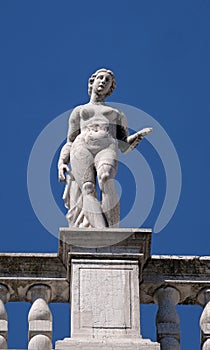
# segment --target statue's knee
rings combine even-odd
[[[83,194],[87,195],[88,194],[94,193],[95,191],[95,187],[94,183],[90,182],[87,182],[83,184],[82,190]]]
[[[104,183],[112,178],[111,172],[107,171],[103,173],[101,177],[102,182]]]
[[[99,168],[98,175],[99,186],[101,187],[109,180],[114,179],[115,170],[114,167],[110,166],[103,166],[105,167],[101,166],[103,167]]]

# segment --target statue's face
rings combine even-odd
[[[92,86],[92,92],[94,92],[99,95],[107,95],[109,92],[112,85],[112,77],[109,73],[105,72],[101,72],[100,74],[99,72],[97,76],[96,76]]]

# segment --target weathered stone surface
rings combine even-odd
[[[128,152],[135,148],[142,140],[142,139],[152,131],[152,128],[145,128],[130,136],[128,131],[127,120],[124,114],[116,108],[114,108],[104,103],[105,98],[111,94],[116,85],[114,75],[112,71],[105,69],[100,69],[91,76],[88,82],[88,90],[90,97],[90,102],[84,105],[78,106],[73,110],[69,119],[69,127],[67,137],[67,142],[62,148],[58,163],[59,181],[66,181],[66,186],[63,197],[65,205],[68,209],[67,218],[70,226],[81,228],[95,228],[118,227],[120,219],[119,200],[117,192],[115,188],[114,179],[117,170],[118,158],[118,147],[123,152]],[[101,201],[97,199],[96,176],[101,193]],[[71,164],[71,173],[68,166],[69,161]]]
[[[34,336],[30,341],[28,346],[28,350],[52,350],[52,345],[51,341],[47,336],[41,334]]]
[[[160,345],[161,343],[161,350],[178,350],[180,349],[180,345],[178,341],[175,338],[171,337],[163,337],[165,338],[161,339]]]
[[[202,349],[210,350],[210,288],[204,288],[204,289],[200,291],[197,298],[200,305],[201,304],[203,307],[203,311],[200,318],[201,337],[201,341]]]
[[[202,350],[210,350],[210,339],[207,339],[203,345]]]
[[[39,349],[40,350],[52,350],[52,317],[51,312],[47,303],[50,302],[51,292],[50,288],[48,286],[39,284],[41,285],[35,285],[31,287],[27,293],[27,297],[32,303],[28,316],[29,327],[28,330],[28,336],[29,342],[28,349],[31,350]]]
[[[210,257],[157,255],[150,257],[151,237],[151,229],[112,229],[108,228],[103,230],[94,229],[84,230],[61,228],[61,238],[59,248],[59,254],[21,253],[0,253],[0,296],[1,301],[0,320],[0,349],[7,349],[7,324],[4,303],[10,301],[27,301],[32,300],[28,294],[29,289],[34,287],[38,284],[45,285],[51,289],[51,302],[69,302],[71,273],[70,263],[74,260],[82,261],[95,260],[112,260],[127,264],[131,261],[138,261],[140,274],[139,285],[140,285],[140,301],[136,302],[146,304],[157,302],[154,295],[158,288],[175,288],[179,293],[180,299],[178,304],[198,304],[204,307],[201,319],[201,338],[202,350],[210,350],[209,322]],[[101,339],[94,339],[85,335],[80,337],[68,338],[56,342],[56,349],[83,350],[122,350],[160,349],[160,344],[141,339],[140,334],[138,339],[122,337],[112,338],[105,336]],[[92,285],[91,269],[89,279],[96,298],[100,298],[97,294],[100,284],[104,287],[101,294],[107,289],[108,293],[109,305],[111,298],[116,306],[116,310],[119,310],[119,304],[125,304],[123,299],[132,294],[127,286],[131,282],[132,278],[128,281],[128,272],[119,270],[111,272],[103,273],[98,270],[96,274],[98,283]],[[179,341],[173,337],[178,333],[177,324],[160,322],[157,326],[159,333],[167,335],[161,338],[161,346],[169,350],[178,349]],[[29,350],[51,350],[51,341],[46,335],[41,334],[33,336],[29,343]],[[30,332],[45,332],[51,335],[51,325],[49,320],[31,320]],[[121,284],[118,301],[115,293],[110,298],[110,282],[112,274],[121,283],[125,283],[125,289]],[[86,315],[94,304],[91,297],[86,306],[85,298],[81,298],[81,304],[85,304],[84,311],[83,324],[89,319]],[[129,327],[131,311],[125,306],[126,314],[119,317],[122,323]],[[105,322],[109,325],[109,315],[114,316],[103,311],[100,316],[99,320],[101,324]],[[88,284],[83,269],[81,273],[82,283],[82,288]],[[96,324],[97,310],[93,309],[93,323]],[[114,308],[108,312],[116,313]],[[115,326],[120,325],[115,322]],[[38,295],[43,294],[39,291]]]
[[[154,303],[154,294],[156,289],[160,287],[169,286],[174,287],[179,290],[180,295],[180,299],[179,303],[187,305],[188,304],[193,305],[198,303],[197,296],[200,290],[206,287],[210,286],[210,257],[186,256],[155,255],[154,255],[150,257],[144,267],[142,281],[140,288],[141,302],[147,304]]]
[[[103,340],[85,339],[73,339],[67,338],[62,341],[57,341],[55,349],[58,350],[101,350],[99,349],[106,350],[160,350],[160,344],[156,342],[153,342],[148,339],[140,339],[136,340],[132,339],[118,339],[120,340],[112,339],[112,340],[104,338]]]
[[[179,346],[180,336],[180,326],[179,317],[176,311],[176,305],[179,301],[180,297],[178,290],[174,288],[165,286],[167,287],[158,288],[155,293],[154,299],[158,304],[159,308],[156,317],[157,335],[157,339],[161,345],[161,350],[180,350],[180,344]]]
[[[24,253],[0,253],[0,283],[5,285],[8,290],[8,296],[10,301],[28,301],[27,294],[28,289],[34,285],[41,284],[45,284],[49,286],[52,292],[51,301],[54,302],[69,302],[69,283],[66,281],[67,271],[58,254]]]
[[[51,300],[52,295],[52,291],[50,287],[48,285],[42,284],[34,284],[33,286],[28,289],[27,294],[27,299],[32,303],[38,299],[41,298],[47,303],[49,303]]]
[[[152,230],[148,229],[117,228],[113,229],[108,228],[103,230],[95,229],[84,230],[73,228],[60,228],[60,239],[59,254],[65,266],[68,266],[68,262],[69,256],[82,256],[82,254],[88,254],[97,256],[97,254],[119,254],[122,256],[140,254],[144,262],[150,257],[150,253]]]
[[[8,289],[4,284],[0,284],[0,349],[7,349],[7,345],[8,327],[8,317],[6,309],[4,303],[5,303],[9,300],[10,294]]]
[[[71,287],[72,299],[71,303],[72,315],[71,327],[72,337],[86,336],[90,336],[94,338],[109,337],[138,337],[140,332],[139,296],[138,261],[100,259],[71,259],[73,278]]]
[[[148,340],[144,340],[140,337],[139,286],[139,281],[141,278],[142,269],[149,255],[151,239],[151,230],[138,229],[134,230],[130,229],[89,230],[61,229],[60,254],[65,264],[69,265],[69,269],[71,296],[71,338],[56,342],[56,349],[100,349],[113,350],[124,349],[128,350],[147,349],[160,349],[159,344]],[[101,246],[100,241],[103,235],[107,235],[104,246]],[[105,244],[112,242],[111,246]]]
[[[39,277],[57,278],[64,277],[66,272],[64,266],[62,265],[57,253],[0,253],[0,278],[6,277],[10,277],[14,274],[17,278],[22,277],[30,278]]]
[[[7,342],[5,338],[1,335],[0,336],[0,349],[2,350],[3,349],[7,349]]]
[[[52,290],[52,297],[51,302],[69,302],[69,284],[67,280],[70,278],[68,264],[68,260],[70,257],[68,253],[70,251],[72,256],[76,254],[81,256],[88,251],[88,247],[69,247],[70,242],[65,240],[65,232],[70,228],[61,228],[61,238],[59,250],[59,254],[23,253],[0,253],[0,283],[5,285],[8,289],[9,301],[27,301],[26,295],[30,286],[39,283],[47,284]],[[151,230],[147,229],[131,229],[133,236],[130,237],[130,243],[133,242],[130,252],[139,254],[139,245],[145,247],[144,255],[147,261],[143,268],[142,282],[140,284],[141,303],[149,304],[154,302],[154,293],[156,289],[162,286],[172,286],[178,289],[180,293],[180,304],[198,304],[197,295],[203,288],[210,287],[210,257],[184,256],[179,256],[159,255],[150,257]],[[117,243],[112,241],[113,246],[101,248],[92,248],[91,252],[97,255],[102,249],[106,250],[108,255],[120,250],[121,241]],[[144,239],[140,239],[135,234],[141,231],[145,234]],[[77,235],[77,230],[72,228],[72,234]],[[129,229],[123,229],[122,232],[124,234]],[[98,231],[100,237],[100,230],[95,229],[96,235]],[[90,244],[88,236],[86,234],[88,244]],[[122,229],[114,229],[117,236],[117,231]],[[109,233],[111,229],[106,229]]]

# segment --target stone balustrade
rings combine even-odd
[[[205,288],[199,292],[198,297],[198,303],[203,306],[203,311],[200,319],[201,337],[201,342],[202,350],[210,350],[210,288]]]
[[[176,311],[176,305],[200,305],[203,309],[200,320],[201,336],[201,350],[210,350],[210,257],[176,256],[150,256],[148,249],[151,242],[151,232],[141,230],[141,244],[145,244],[146,248],[143,255],[135,249],[135,239],[139,240],[134,229],[129,239],[133,245],[130,249],[128,256],[123,255],[123,264],[139,261],[140,265],[139,291],[141,304],[159,304],[156,318],[157,334],[157,340],[162,350],[180,350],[179,318]],[[0,349],[7,349],[8,319],[5,304],[12,301],[30,301],[32,305],[28,316],[29,328],[29,350],[52,350],[52,316],[48,304],[55,302],[70,302],[71,271],[70,262],[74,258],[83,259],[85,253],[90,260],[92,255],[96,260],[100,259],[100,248],[96,248],[89,252],[89,248],[84,248],[84,251],[75,250],[68,253],[69,246],[62,241],[58,254],[26,254],[4,253],[0,254]],[[121,244],[117,242],[113,249],[108,248],[103,254],[103,259],[115,259],[120,263],[119,251],[115,248]]]
[[[8,318],[7,313],[5,308],[5,304],[9,299],[9,291],[7,287],[3,284],[0,284],[0,349],[7,349],[7,345],[8,327]]]
[[[157,332],[157,338],[158,342],[160,342],[162,350],[180,350],[179,340],[180,342],[180,328],[179,324],[180,324],[178,315],[176,311],[176,305],[179,301],[180,298],[178,290],[173,287],[167,286],[165,287],[161,287],[156,290],[154,296],[154,300],[158,305],[159,307],[156,318]]]
[[[48,304],[51,298],[51,289],[49,286],[42,284],[38,284],[29,288],[27,295],[28,299],[32,302],[32,305],[28,315],[29,328],[28,337],[29,341],[28,350],[35,350],[41,348],[41,349],[50,350],[52,349],[52,316]]]

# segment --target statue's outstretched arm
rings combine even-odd
[[[141,142],[144,137],[150,133],[153,129],[149,127],[150,128],[145,128],[139,131],[132,135],[129,135],[127,120],[124,114],[125,113],[119,112],[119,117],[117,127],[117,138],[119,142],[119,147],[123,153],[127,153],[132,150]]]
[[[135,148],[142,140],[145,136],[152,132],[153,129],[150,127],[149,127],[141,130],[134,134],[127,137],[127,142],[129,145],[127,149],[126,149],[124,153],[127,153]]]

